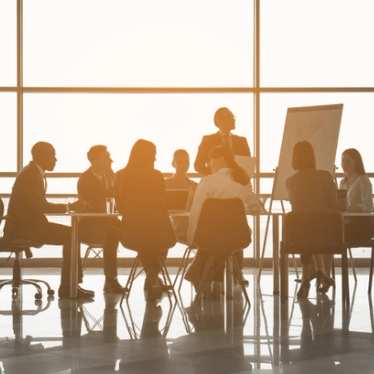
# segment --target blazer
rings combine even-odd
[[[166,249],[170,248],[176,244],[176,239],[167,208],[164,180],[161,172],[153,169],[149,170],[136,170],[128,168],[124,168],[116,174],[116,196],[117,208],[122,215],[123,243],[126,247],[136,250],[143,249]]]
[[[107,188],[102,180],[100,180],[92,171],[90,167],[79,177],[77,185],[78,195],[79,200],[85,201],[88,205],[87,211],[97,213],[106,212],[106,197],[114,197],[114,186]]]
[[[196,171],[202,175],[206,175],[210,174],[208,163],[209,154],[212,149],[216,146],[223,144],[222,138],[222,134],[219,132],[213,134],[204,136],[201,142],[199,147],[198,152],[194,165]],[[246,138],[238,135],[231,134],[230,137],[231,145],[231,149],[234,155],[243,156],[249,156],[251,155],[249,147]]]
[[[66,212],[66,204],[56,204],[48,202],[46,198],[45,184],[44,179],[38,167],[34,162],[30,162],[18,175],[13,186],[7,213],[8,218],[5,227],[4,232],[6,237],[21,238],[27,239],[33,237],[35,233],[48,229],[48,220],[46,216],[47,213],[62,213]]]
[[[287,180],[287,187],[293,212],[303,212],[307,213],[312,212],[338,211],[337,187],[329,171],[308,169],[297,172]]]

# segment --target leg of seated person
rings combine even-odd
[[[113,293],[123,293],[126,289],[120,285],[117,278],[118,274],[117,257],[117,251],[119,242],[123,240],[123,233],[120,227],[119,220],[118,223],[111,223],[106,226],[106,228],[103,252],[104,258],[104,269],[105,279],[104,292]]]
[[[33,237],[32,239],[44,245],[63,245],[63,265],[61,271],[61,285],[60,287],[67,290],[69,286],[70,282],[71,254],[71,227],[63,225],[49,222],[40,230],[36,230],[32,235]],[[82,266],[81,262],[80,253],[77,253],[78,257],[78,282],[81,283],[83,278],[82,270]]]

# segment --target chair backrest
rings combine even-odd
[[[232,199],[207,199],[203,205],[197,226],[194,241],[198,247],[211,250],[215,252],[222,252],[227,254],[239,250],[246,248],[251,242],[251,231],[248,225],[243,202],[237,197]]]
[[[311,213],[297,213],[293,212],[286,215],[284,221],[282,242],[286,251],[290,253],[329,253],[340,253],[344,248],[344,221],[341,213],[337,212]]]

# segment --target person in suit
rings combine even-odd
[[[32,160],[18,175],[13,186],[8,209],[8,219],[4,230],[5,236],[16,239],[19,238],[30,240],[37,246],[44,245],[63,245],[63,263],[61,275],[61,282],[58,294],[60,298],[67,298],[70,281],[71,253],[71,228],[67,226],[49,222],[45,214],[52,213],[65,213],[71,210],[80,210],[84,204],[78,201],[72,204],[56,204],[48,202],[46,198],[47,181],[44,172],[53,170],[57,161],[54,147],[50,144],[46,142],[38,142],[32,148],[31,152],[32,156]],[[78,298],[94,298],[94,292],[86,290],[79,286],[78,289]],[[79,283],[82,283],[83,277],[80,256],[79,254]]]
[[[104,250],[112,251],[111,247],[117,248],[119,240],[126,247],[137,252],[146,273],[146,278],[144,287],[148,298],[153,299],[161,297],[164,287],[159,276],[161,269],[161,261],[166,256],[167,250],[176,244],[176,238],[171,223],[167,207],[164,179],[160,171],[154,168],[156,156],[156,148],[154,144],[146,140],[141,139],[136,142],[132,148],[127,166],[116,174],[116,197],[117,207],[123,218],[120,228],[112,228],[112,233],[108,237]]]
[[[91,165],[79,178],[77,185],[79,199],[85,202],[87,207],[86,212],[106,213],[106,199],[114,199],[114,186],[115,176],[111,168],[112,162],[111,156],[105,145],[95,145],[90,148],[87,154],[87,157]],[[88,243],[99,243],[104,245],[105,239],[108,233],[109,227],[113,225],[119,228],[120,222],[117,218],[111,217],[103,218],[86,218],[81,220],[79,230],[82,240]],[[104,251],[104,269],[105,279],[104,292],[111,293],[123,293],[124,289],[117,280],[117,252],[116,248],[110,248],[111,251]]]
[[[251,153],[246,138],[232,134],[232,132],[235,128],[235,118],[232,112],[227,107],[222,107],[215,112],[214,119],[215,124],[219,131],[213,134],[204,136],[199,147],[194,166],[197,172],[204,176],[210,174],[211,172],[209,165],[209,156],[210,152],[214,147],[222,145],[226,146],[230,149],[234,156],[246,156],[250,157]]]
[[[329,171],[317,170],[314,151],[312,146],[308,141],[303,141],[295,144],[293,151],[292,166],[297,172],[286,181],[289,198],[293,212],[307,213],[328,212],[338,211],[337,187]],[[301,256],[303,268],[302,280],[300,288],[297,295],[299,299],[304,299],[308,297],[310,286],[310,281],[315,278],[319,279],[320,283],[319,292],[326,293],[330,287],[334,285],[334,281],[330,278],[326,269],[326,260],[331,261],[331,256],[327,256],[317,255],[313,256],[305,254]]]

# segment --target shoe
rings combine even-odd
[[[318,288],[318,292],[324,294],[326,294],[330,288],[331,287],[335,287],[335,282],[332,278],[326,277],[328,276],[323,275],[320,280],[320,285]]]
[[[93,299],[94,298],[94,294],[92,291],[88,292],[84,292],[88,290],[81,289],[83,288],[78,287],[77,291],[77,295],[76,299],[83,300],[89,299]],[[73,298],[69,296],[69,293],[67,288],[60,287],[58,291],[58,295],[60,299],[73,299]]]
[[[124,294],[128,292],[129,291],[128,288],[121,286],[122,285],[118,282],[117,278],[113,279],[106,279],[103,291],[105,292],[103,293],[120,294]]]
[[[95,293],[94,291],[85,289],[80,286],[78,286],[78,292],[80,292],[84,294],[87,294],[90,298],[94,298],[95,297]]]
[[[298,300],[304,300],[308,298],[308,296],[310,288],[310,282],[308,281],[303,281],[300,286],[299,291],[298,289],[297,296]]]

